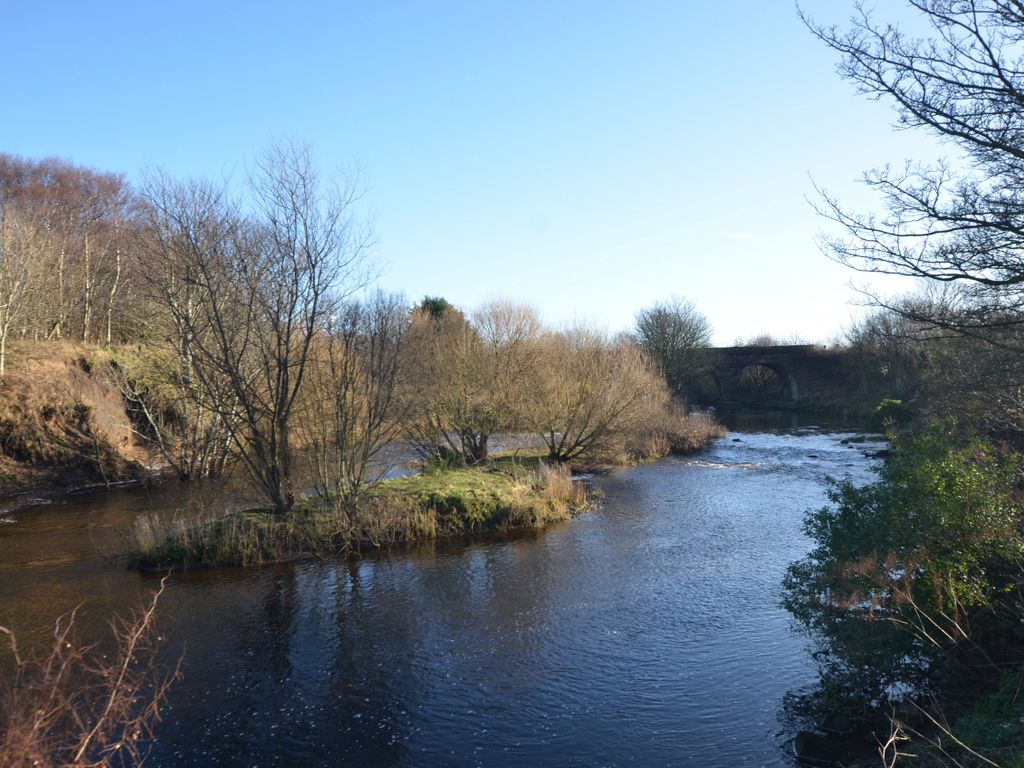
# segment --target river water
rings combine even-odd
[[[378,557],[175,575],[161,603],[162,629],[170,638],[169,656],[184,652],[184,679],[173,688],[148,766],[681,766],[792,765],[780,716],[783,694],[815,682],[806,644],[778,606],[782,574],[809,546],[799,527],[806,510],[822,505],[828,476],[870,480],[864,445],[842,445],[845,433],[800,434],[732,433],[699,455],[611,473],[591,480],[606,496],[600,508],[568,523],[519,536],[434,545]],[[0,623],[16,630],[23,644],[43,638],[56,615],[82,603],[82,633],[96,633],[112,610],[139,604],[156,580],[128,571],[115,556],[125,529],[138,512],[186,505],[174,486],[77,495],[4,513],[0,529]]]

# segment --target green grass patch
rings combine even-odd
[[[404,503],[421,510],[435,512],[442,535],[459,535],[498,528],[530,527],[569,518],[571,514],[569,499],[572,489],[565,488],[566,493],[551,493],[551,478],[567,475],[565,471],[549,470],[547,479],[536,469],[529,469],[500,460],[490,467],[429,472],[421,475],[388,481],[379,486],[373,498],[384,503]]]
[[[525,470],[536,471],[545,465],[547,457],[547,449],[542,447],[531,447],[491,453],[488,464],[490,468],[514,473],[521,472]]]

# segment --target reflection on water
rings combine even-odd
[[[717,420],[731,430],[752,433],[785,431],[790,432],[808,428],[820,429],[825,428],[839,431],[847,428],[856,420],[851,420],[851,415],[833,411],[819,413],[781,408],[771,409],[741,408],[721,408],[714,411]]]
[[[175,640],[169,654],[186,647],[185,679],[174,688],[151,766],[352,765],[364,766],[788,765],[777,715],[785,691],[813,682],[814,670],[778,603],[783,569],[808,548],[799,528],[804,511],[821,503],[827,475],[868,479],[868,464],[861,451],[839,444],[843,435],[731,434],[705,453],[594,478],[607,497],[602,508],[579,519],[520,537],[426,547],[386,557],[176,575],[162,603],[165,630]],[[39,637],[55,613],[85,600],[92,622],[137,599],[151,581],[102,559],[138,511],[179,503],[153,491],[136,490],[67,500],[15,513],[17,524],[0,526],[0,623]]]

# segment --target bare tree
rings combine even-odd
[[[863,395],[896,396],[908,394],[920,384],[928,366],[928,358],[951,334],[947,332],[936,332],[935,326],[910,319],[907,315],[926,313],[933,314],[943,312],[936,306],[939,302],[926,295],[907,296],[896,303],[903,309],[899,312],[884,308],[879,308],[852,323],[844,332],[843,343],[848,351],[857,357],[853,370],[860,380],[859,387]]]
[[[34,264],[38,279],[34,299],[18,321],[19,336],[38,340],[76,337],[85,342],[104,340],[113,343],[117,329],[135,328],[134,318],[145,314],[145,308],[124,303],[130,282],[126,264],[127,250],[139,229],[135,218],[137,197],[121,175],[101,173],[56,159],[32,161],[0,153],[0,183],[5,209],[31,225]]]
[[[473,313],[471,321],[442,300],[426,299],[414,315],[410,336],[410,379],[416,391],[414,418],[410,420],[410,435],[423,452],[435,458],[465,464],[479,463],[487,458],[490,438],[497,432],[517,429],[525,425],[526,394],[539,360],[540,322],[531,308],[505,301],[491,302]]]
[[[38,241],[29,222],[8,204],[4,194],[4,190],[0,189],[0,379],[5,375],[8,342],[14,322],[22,315],[29,297],[35,285],[36,272],[34,268],[38,265],[38,255],[35,251]]]
[[[488,401],[483,342],[463,313],[445,301],[427,297],[413,314],[409,332],[409,363],[406,388],[413,407],[407,426],[409,438],[428,459],[465,464],[476,463],[486,458],[488,438],[499,428],[500,415]]]
[[[873,333],[863,334],[856,349],[878,363],[885,374],[884,379],[912,394],[918,414],[941,417],[952,416],[962,425],[1007,440],[1014,445],[1024,445],[1024,368],[1020,354],[1000,344],[981,343],[976,339],[916,318],[952,318],[959,312],[964,300],[959,290],[946,284],[926,283],[921,291],[892,301],[900,312],[883,309],[866,321]]]
[[[693,303],[679,298],[674,298],[668,301],[660,302],[636,314],[634,337],[640,346],[660,369],[669,387],[676,396],[684,397],[687,391],[699,377],[707,372],[710,360],[708,351],[711,341],[711,328],[706,318],[697,311]]]
[[[745,390],[745,396],[760,404],[783,398],[785,394],[785,386],[777,373],[767,366],[758,364],[747,367],[742,373],[739,379],[739,386],[741,390]]]
[[[550,460],[565,461],[606,446],[608,441],[647,421],[652,410],[664,407],[667,396],[665,386],[652,370],[641,351],[632,343],[612,340],[599,332],[584,327],[547,335],[544,341],[543,356],[538,376],[532,387],[534,397],[529,411],[531,424],[547,445]]]
[[[838,72],[867,96],[892,103],[901,129],[921,129],[959,148],[963,162],[885,168],[865,174],[865,183],[879,194],[885,209],[884,215],[860,214],[845,209],[834,196],[822,192],[822,212],[846,229],[846,238],[825,238],[823,245],[835,259],[861,271],[913,276],[963,286],[964,303],[954,315],[910,317],[1019,351],[1024,349],[1024,335],[1016,332],[1024,322],[1024,135],[1024,6],[1016,0],[907,0],[931,29],[928,38],[913,37],[894,24],[881,23],[860,3],[848,30],[823,26],[803,17],[810,30],[842,57]],[[890,307],[907,313],[908,307]]]
[[[741,337],[735,338],[734,346],[741,347],[741,346],[770,347],[783,346],[785,343],[776,336],[769,333],[763,332],[745,339]]]
[[[148,219],[144,244],[135,254],[139,261],[137,268],[148,300],[160,315],[153,323],[164,330],[162,343],[156,343],[147,365],[154,369],[151,376],[128,365],[120,371],[121,388],[126,400],[147,426],[142,435],[153,441],[182,479],[217,476],[224,470],[236,436],[243,429],[238,401],[230,379],[213,360],[209,350],[216,349],[215,316],[208,301],[208,289],[235,291],[223,269],[231,249],[236,216],[223,191],[201,181],[178,182],[165,176],[151,177],[144,191]]]
[[[343,303],[329,319],[324,334],[314,348],[309,368],[307,387],[301,400],[300,433],[306,443],[317,493],[352,506],[366,487],[379,482],[390,468],[381,453],[400,433],[404,420],[404,405],[399,390],[401,368],[409,319],[409,310],[403,298],[377,292],[364,302]]]
[[[126,289],[125,250],[129,233],[136,229],[133,219],[138,212],[135,195],[124,185],[119,185],[110,199],[108,220],[106,228],[106,242],[108,265],[106,279],[105,342],[109,346],[113,343],[116,311],[118,297]]]
[[[289,514],[296,501],[292,451],[292,419],[315,338],[343,295],[362,284],[361,262],[371,238],[351,218],[351,207],[358,196],[353,188],[334,187],[325,189],[305,147],[287,144],[269,148],[248,180],[248,213],[226,202],[222,194],[205,194],[212,229],[200,229],[197,240],[183,230],[178,195],[150,194],[149,199],[161,224],[185,238],[182,254],[187,267],[180,276],[196,294],[201,310],[194,315],[173,304],[167,308],[186,329],[199,382],[219,409],[244,462],[267,501],[280,514]],[[227,387],[229,401],[212,395]]]
[[[535,309],[528,305],[506,300],[493,300],[472,313],[471,322],[482,344],[482,370],[487,392],[486,397],[492,411],[499,414],[497,429],[510,430],[524,428],[532,380],[537,376],[542,353],[541,339],[543,327]]]

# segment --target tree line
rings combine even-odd
[[[382,474],[381,454],[396,440],[410,441],[432,463],[470,465],[486,461],[494,434],[523,431],[543,441],[549,461],[565,462],[579,457],[664,450],[685,418],[681,399],[699,371],[711,329],[692,304],[679,300],[660,303],[638,315],[636,333],[615,336],[589,326],[549,329],[529,306],[498,300],[468,313],[435,296],[416,303],[371,290],[373,233],[356,214],[359,188],[322,174],[303,145],[284,143],[266,149],[239,186],[153,173],[134,187],[119,175],[97,173],[62,161],[0,157],[0,378],[6,371],[9,344],[41,344],[62,340],[104,344],[116,350],[112,370],[140,434],[182,478],[218,476],[235,460],[245,466],[268,505],[285,515],[296,506],[299,475],[312,475],[315,492],[351,503]]]
[[[71,339],[109,343],[138,338],[143,332],[144,316],[128,310],[135,305],[134,291],[140,283],[132,273],[137,266],[126,255],[137,250],[144,231],[141,226],[139,198],[120,175],[97,172],[59,160],[31,161],[0,153],[0,376],[5,372],[7,347],[10,339]]]

